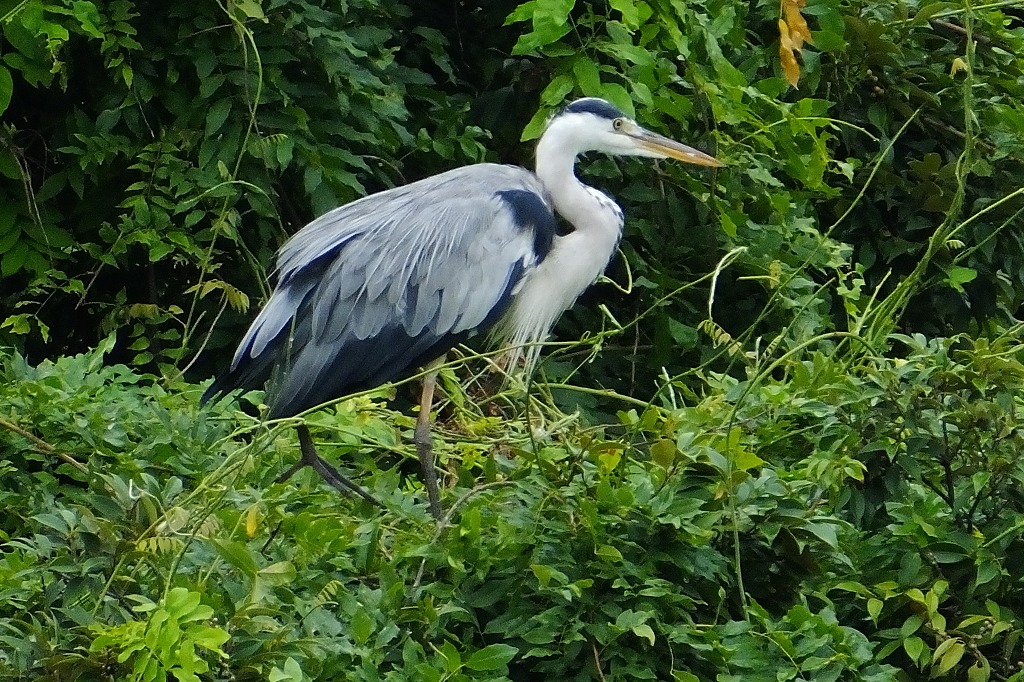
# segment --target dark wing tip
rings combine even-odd
[[[213,383],[205,390],[200,399],[200,406],[204,406],[211,400],[215,398],[223,392],[223,388],[218,386],[218,380],[215,379]]]

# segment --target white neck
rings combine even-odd
[[[578,296],[602,274],[616,248],[623,226],[621,212],[611,199],[600,192],[579,182],[574,173],[574,165],[577,155],[587,149],[576,135],[572,125],[560,126],[556,119],[539,141],[536,154],[536,173],[550,196],[556,212],[573,226],[574,230],[566,235],[556,237],[548,256],[528,274],[518,292],[499,334],[511,345],[519,348],[511,353],[512,365],[522,355],[526,356],[528,372],[533,365],[540,350],[538,345],[524,351],[521,345],[543,340],[558,317],[575,302]]]
[[[621,234],[622,224],[621,214],[612,200],[597,190],[581,183],[575,176],[575,162],[578,155],[587,149],[571,131],[556,130],[557,120],[539,140],[536,152],[536,173],[551,197],[556,212],[574,227],[576,231],[585,233],[588,238],[596,241],[593,247],[610,243],[601,266],[606,265]]]

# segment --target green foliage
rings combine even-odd
[[[26,0],[3,10],[0,85],[0,334],[4,344],[0,414],[0,680],[604,680],[757,681],[1021,680],[1024,489],[1020,420],[1024,363],[1014,319],[1022,302],[1022,39],[1019,6],[817,0],[802,9],[814,39],[801,52],[799,88],[791,89],[779,64],[778,3],[551,0],[472,3],[264,0],[162,6],[158,18],[136,0]],[[438,529],[420,500],[409,416],[387,409],[380,393],[353,398],[307,419],[325,450],[384,503],[384,510],[340,500],[309,472],[275,483],[297,452],[291,423],[264,424],[223,404],[198,409],[199,388],[179,378],[200,349],[223,356],[251,307],[267,295],[266,271],[281,240],[314,216],[363,194],[486,157],[522,160],[551,110],[579,94],[607,97],[648,126],[713,152],[729,164],[714,174],[593,159],[580,169],[625,205],[627,232],[601,308],[586,300],[564,320],[559,337],[587,339],[552,351],[528,403],[514,393],[481,400],[475,374],[447,368],[437,452],[446,474],[449,521]]]
[[[16,355],[6,359],[0,409],[6,439],[2,483],[5,509],[0,577],[0,614],[9,648],[0,676],[56,680],[105,675],[120,679],[344,679],[641,679],[720,680],[845,679],[877,681],[903,679],[1014,679],[1023,624],[1019,604],[1024,528],[1019,431],[1024,359],[1014,329],[992,342],[897,336],[903,352],[890,358],[807,352],[788,356],[776,378],[709,376],[700,398],[685,406],[623,411],[619,427],[596,432],[544,405],[551,427],[531,430],[514,415],[501,424],[480,415],[464,395],[453,394],[453,415],[437,445],[455,486],[445,493],[453,524],[434,532],[418,487],[402,480],[412,422],[367,397],[350,400],[314,421],[332,456],[365,473],[361,479],[388,509],[342,503],[310,473],[282,485],[269,482],[297,450],[289,429],[261,430],[239,414],[195,411],[195,390],[165,391],[150,378],[102,362],[102,350],[33,368]],[[248,443],[224,436],[238,427],[250,432]]]
[[[482,158],[482,130],[462,125],[466,98],[449,97],[433,87],[452,72],[441,34],[424,29],[405,30],[410,11],[403,5],[366,0],[328,9],[291,1],[168,5],[155,22],[132,0],[45,2],[30,0],[11,9],[1,20],[7,68],[0,72],[0,104],[9,99],[0,143],[0,204],[0,267],[5,281],[2,329],[14,337],[35,336],[60,348],[84,348],[114,330],[120,332],[124,359],[146,368],[162,367],[165,373],[198,347],[212,323],[230,306],[244,313],[247,294],[265,295],[265,269],[286,231],[343,202],[400,181],[398,157],[425,150],[450,165]],[[420,131],[425,126],[448,139],[435,141]],[[98,337],[82,338],[79,329],[98,327]],[[76,325],[65,319],[67,308],[75,308]],[[242,291],[227,281],[246,281]]]
[[[532,430],[515,414],[498,424],[457,394],[439,449],[454,486],[445,493],[452,524],[435,531],[418,488],[405,475],[412,421],[367,397],[346,401],[313,422],[329,455],[364,473],[359,481],[384,502],[386,510],[340,501],[310,473],[280,485],[271,482],[297,451],[290,428],[262,429],[226,405],[196,413],[193,390],[164,391],[149,377],[102,363],[102,351],[32,367],[17,356],[7,358],[0,412],[4,434],[2,492],[4,548],[0,569],[0,616],[8,645],[0,677],[150,679],[401,680],[604,679],[777,680],[1011,679],[1024,623],[1019,612],[1024,506],[1018,423],[1024,358],[1009,334],[992,343],[900,337],[905,352],[891,359],[867,357],[847,367],[821,352],[791,355],[778,379],[707,377],[702,398],[686,406],[622,411],[619,426],[596,432],[548,405],[539,405],[552,427]]]
[[[0,677],[152,679],[405,679],[498,680],[540,675],[561,679],[609,677],[766,680],[812,672],[855,680],[893,680],[894,669],[874,662],[871,643],[855,628],[838,621],[832,604],[821,595],[799,598],[796,581],[744,608],[738,589],[731,536],[740,531],[743,557],[774,557],[781,574],[809,561],[835,567],[845,564],[836,533],[850,526],[811,505],[810,486],[784,480],[754,455],[730,453],[738,434],[692,436],[701,416],[622,413],[627,429],[621,438],[603,437],[571,424],[535,442],[514,433],[526,426],[513,417],[500,433],[514,457],[472,454],[480,446],[471,411],[463,414],[466,432],[449,432],[441,455],[462,482],[447,498],[464,497],[453,510],[455,524],[435,533],[417,492],[399,484],[401,463],[413,450],[396,437],[412,423],[367,399],[349,401],[316,423],[334,434],[330,451],[368,472],[360,481],[386,503],[385,512],[342,503],[308,474],[282,485],[267,482],[284,465],[268,446],[289,459],[295,447],[289,430],[251,431],[248,445],[223,436],[239,414],[195,412],[193,391],[168,393],[123,367],[102,365],[102,351],[32,368],[16,355],[5,361],[6,387],[0,401],[4,432],[2,489],[7,510],[0,576],[0,616],[11,653],[0,660]],[[669,454],[643,443],[649,431],[679,432],[680,449]],[[776,547],[778,536],[797,538],[791,554]]]
[[[1022,625],[1019,606],[1020,556],[1024,526],[1024,466],[1019,457],[1021,432],[1019,420],[1024,374],[1017,327],[991,341],[958,337],[928,341],[922,336],[893,338],[905,350],[893,358],[865,357],[847,366],[821,352],[785,365],[787,377],[745,390],[743,383],[734,383],[733,393],[745,396],[735,408],[735,420],[746,425],[761,459],[788,466],[796,480],[815,487],[837,518],[849,524],[839,543],[846,556],[832,583],[816,587],[829,596],[840,618],[858,618],[871,626],[859,630],[881,645],[876,658],[943,679],[1010,679],[1018,670]]]
[[[132,673],[125,678],[132,681],[155,680],[162,682],[168,678],[168,673],[180,682],[199,682],[198,674],[209,672],[209,666],[205,659],[197,655],[197,647],[227,657],[221,647],[231,636],[221,628],[194,622],[211,619],[214,609],[200,603],[202,595],[182,587],[171,589],[159,605],[139,595],[133,601],[139,602],[132,610],[139,614],[149,614],[144,621],[132,621],[116,626],[96,624],[91,628],[96,635],[90,646],[90,652],[104,653],[112,647],[118,654],[115,661],[120,664],[131,662]]]
[[[626,179],[602,165],[602,179],[626,205],[631,236],[623,249],[638,286],[629,302],[617,302],[616,319],[637,318],[622,346],[646,351],[598,358],[593,372],[603,383],[630,394],[657,381],[657,372],[710,361],[708,342],[694,330],[703,329],[717,341],[730,334],[751,346],[760,335],[778,353],[835,328],[861,333],[876,347],[901,325],[931,333],[983,328],[989,315],[1009,319],[1020,306],[1019,287],[1008,273],[1021,271],[1021,252],[1014,229],[1024,203],[1018,105],[1023,87],[1019,19],[1008,2],[988,5],[983,10],[932,3],[815,2],[804,10],[815,42],[803,50],[800,89],[790,89],[777,62],[779,5],[709,1],[690,3],[535,0],[522,4],[508,19],[523,29],[514,51],[540,59],[552,73],[525,137],[536,136],[547,113],[573,93],[608,97],[658,129],[683,129],[699,146],[715,148],[729,166],[712,177],[711,190],[676,165],[662,170],[674,180],[651,192],[649,178]],[[688,284],[710,272],[722,252],[743,248],[718,281],[704,325],[697,324],[708,297],[706,286]],[[591,315],[580,326],[591,331],[602,323]],[[700,137],[704,130],[713,130],[715,145]],[[611,378],[631,376],[629,385]]]
[[[901,324],[929,333],[982,329],[988,316],[1012,317],[1022,301],[1014,273],[1024,272],[1015,230],[1021,211],[1021,36],[1012,2],[971,7],[822,0],[804,9],[814,41],[803,48],[799,89],[790,88],[778,63],[777,5],[714,0],[693,3],[566,0],[481,3],[454,14],[432,2],[401,4],[362,0],[335,7],[282,0],[196,7],[171,3],[155,23],[133,0],[44,2],[28,0],[0,16],[5,48],[0,84],[5,126],[0,150],[0,268],[4,277],[0,333],[35,358],[87,348],[112,331],[119,332],[118,359],[172,377],[202,348],[224,356],[250,304],[267,296],[266,271],[282,239],[317,214],[363,194],[487,156],[483,140],[497,158],[529,160],[519,137],[534,138],[551,110],[577,95],[605,96],[657,129],[716,152],[729,166],[711,176],[668,164],[654,173],[600,159],[584,169],[624,204],[628,221],[623,257],[608,273],[630,296],[605,288],[611,317],[587,305],[566,318],[560,334],[571,338],[618,321],[636,320],[612,345],[630,352],[603,354],[581,370],[584,379],[630,393],[705,361],[722,371],[714,341],[723,331],[745,344],[760,336],[781,352],[834,328],[862,331],[877,345]],[[711,292],[706,278],[722,255],[740,249]],[[564,377],[573,368],[551,364],[551,376]]]

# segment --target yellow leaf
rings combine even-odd
[[[959,71],[969,72],[969,68],[966,62],[960,57],[956,57],[953,61],[950,72],[951,77],[955,76]]]
[[[621,461],[621,450],[599,454],[598,457],[601,473],[608,473],[615,470]]]
[[[794,88],[797,87],[800,74],[800,67],[795,55],[795,48],[788,25],[785,21],[780,19],[778,23],[780,35],[780,44],[779,51],[782,67],[788,81]]]
[[[804,42],[813,43],[808,26],[800,11],[805,4],[805,0],[783,0],[782,5],[785,18],[794,50],[801,51]]]
[[[247,512],[246,512],[245,525],[247,536],[250,538],[254,537],[258,529],[259,513],[258,507],[254,504],[248,508]]]

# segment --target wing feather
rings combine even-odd
[[[295,234],[279,251],[276,270],[277,288],[240,343],[229,372],[213,383],[206,397],[237,388],[257,388],[275,368],[279,371],[267,390],[272,416],[288,416],[344,394],[400,378],[467,337],[494,324],[508,306],[518,283],[546,254],[536,250],[554,231],[555,219],[545,192],[536,177],[521,168],[479,163],[361,199],[325,214]],[[530,221],[508,198],[515,196],[531,196]]]

